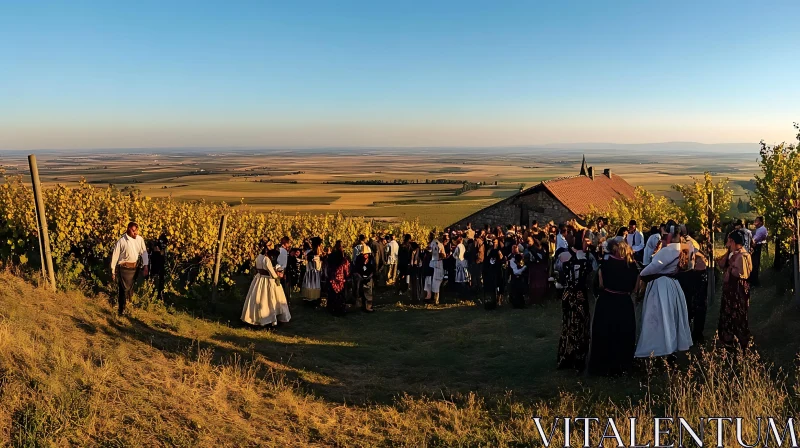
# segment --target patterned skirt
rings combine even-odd
[[[465,259],[456,261],[455,274],[455,283],[470,283],[470,273],[468,267],[468,263]]]
[[[586,291],[579,289],[565,288],[562,299],[562,327],[558,350],[557,367],[561,369],[572,369],[580,371],[584,368],[589,349],[590,337],[590,314]]]
[[[723,290],[718,331],[720,341],[724,344],[733,344],[737,342],[744,349],[748,345],[750,338],[748,315],[750,299],[749,282],[740,278],[732,277],[723,285]]]
[[[320,298],[321,288],[321,273],[317,269],[309,268],[306,272],[303,281],[301,291],[302,295],[305,299],[314,300]]]

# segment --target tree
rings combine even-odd
[[[759,165],[761,169],[761,174],[755,176],[755,188],[754,193],[751,197],[751,204],[758,214],[764,217],[765,223],[775,242],[775,253],[774,268],[779,270],[792,251],[791,244],[794,230],[792,200],[798,197],[799,193],[796,189],[796,183],[800,178],[800,146],[796,144],[788,144],[784,142],[773,146],[767,146],[762,139],[761,144]],[[796,138],[800,143],[800,124],[795,123],[794,127],[798,133]]]
[[[721,179],[715,184],[709,172],[705,172],[703,179],[693,179],[693,183],[673,185],[672,189],[684,196],[680,207],[687,219],[686,224],[692,229],[699,231],[704,235],[708,234],[709,193],[713,192],[714,206],[712,210],[715,231],[721,230],[720,224],[728,215],[733,197],[733,190],[728,187],[729,182],[727,178]]]
[[[741,197],[739,199],[738,197],[737,207],[737,211],[741,213],[746,213],[747,211],[744,203]]]
[[[604,217],[608,220],[608,224],[611,231],[619,227],[626,227],[630,219],[636,219],[640,228],[645,229],[655,225],[659,225],[673,219],[680,221],[684,218],[683,212],[675,203],[665,196],[657,196],[641,187],[636,187],[633,198],[621,197],[612,201],[607,208],[601,210],[591,206],[589,214],[584,218],[590,223],[600,217]]]

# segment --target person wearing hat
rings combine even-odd
[[[355,262],[353,274],[355,285],[354,285],[356,300],[356,306],[360,306],[363,312],[373,312],[372,304],[373,300],[373,278],[376,272],[376,267],[375,260],[372,254],[372,249],[368,246],[364,246],[361,253]]]

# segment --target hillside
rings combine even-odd
[[[538,437],[531,415],[650,415],[654,412],[678,412],[684,415],[779,415],[796,409],[791,384],[773,370],[770,374],[752,357],[732,364],[730,358],[708,356],[701,364],[707,379],[654,366],[631,378],[608,380],[577,376],[553,369],[560,313],[557,301],[542,309],[484,311],[468,302],[450,304],[439,309],[395,305],[396,297],[383,293],[375,315],[354,314],[340,321],[293,301],[293,323],[274,332],[241,328],[237,322],[239,304],[229,303],[214,320],[168,310],[134,310],[132,316],[118,318],[102,297],[90,299],[76,293],[48,293],[6,273],[0,276],[0,440],[16,446],[530,446]],[[798,337],[790,323],[796,319],[796,310],[782,304],[787,300],[764,293],[754,297],[753,331],[766,357],[788,367],[798,347]],[[716,305],[710,313],[708,329],[716,324]],[[642,383],[658,387],[650,397]]]

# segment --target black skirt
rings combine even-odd
[[[630,371],[634,357],[635,350],[636,326],[635,309],[630,294],[620,294],[603,290],[598,298],[594,313],[594,318],[592,326],[591,349],[589,364],[589,373],[596,375],[618,375]]]

